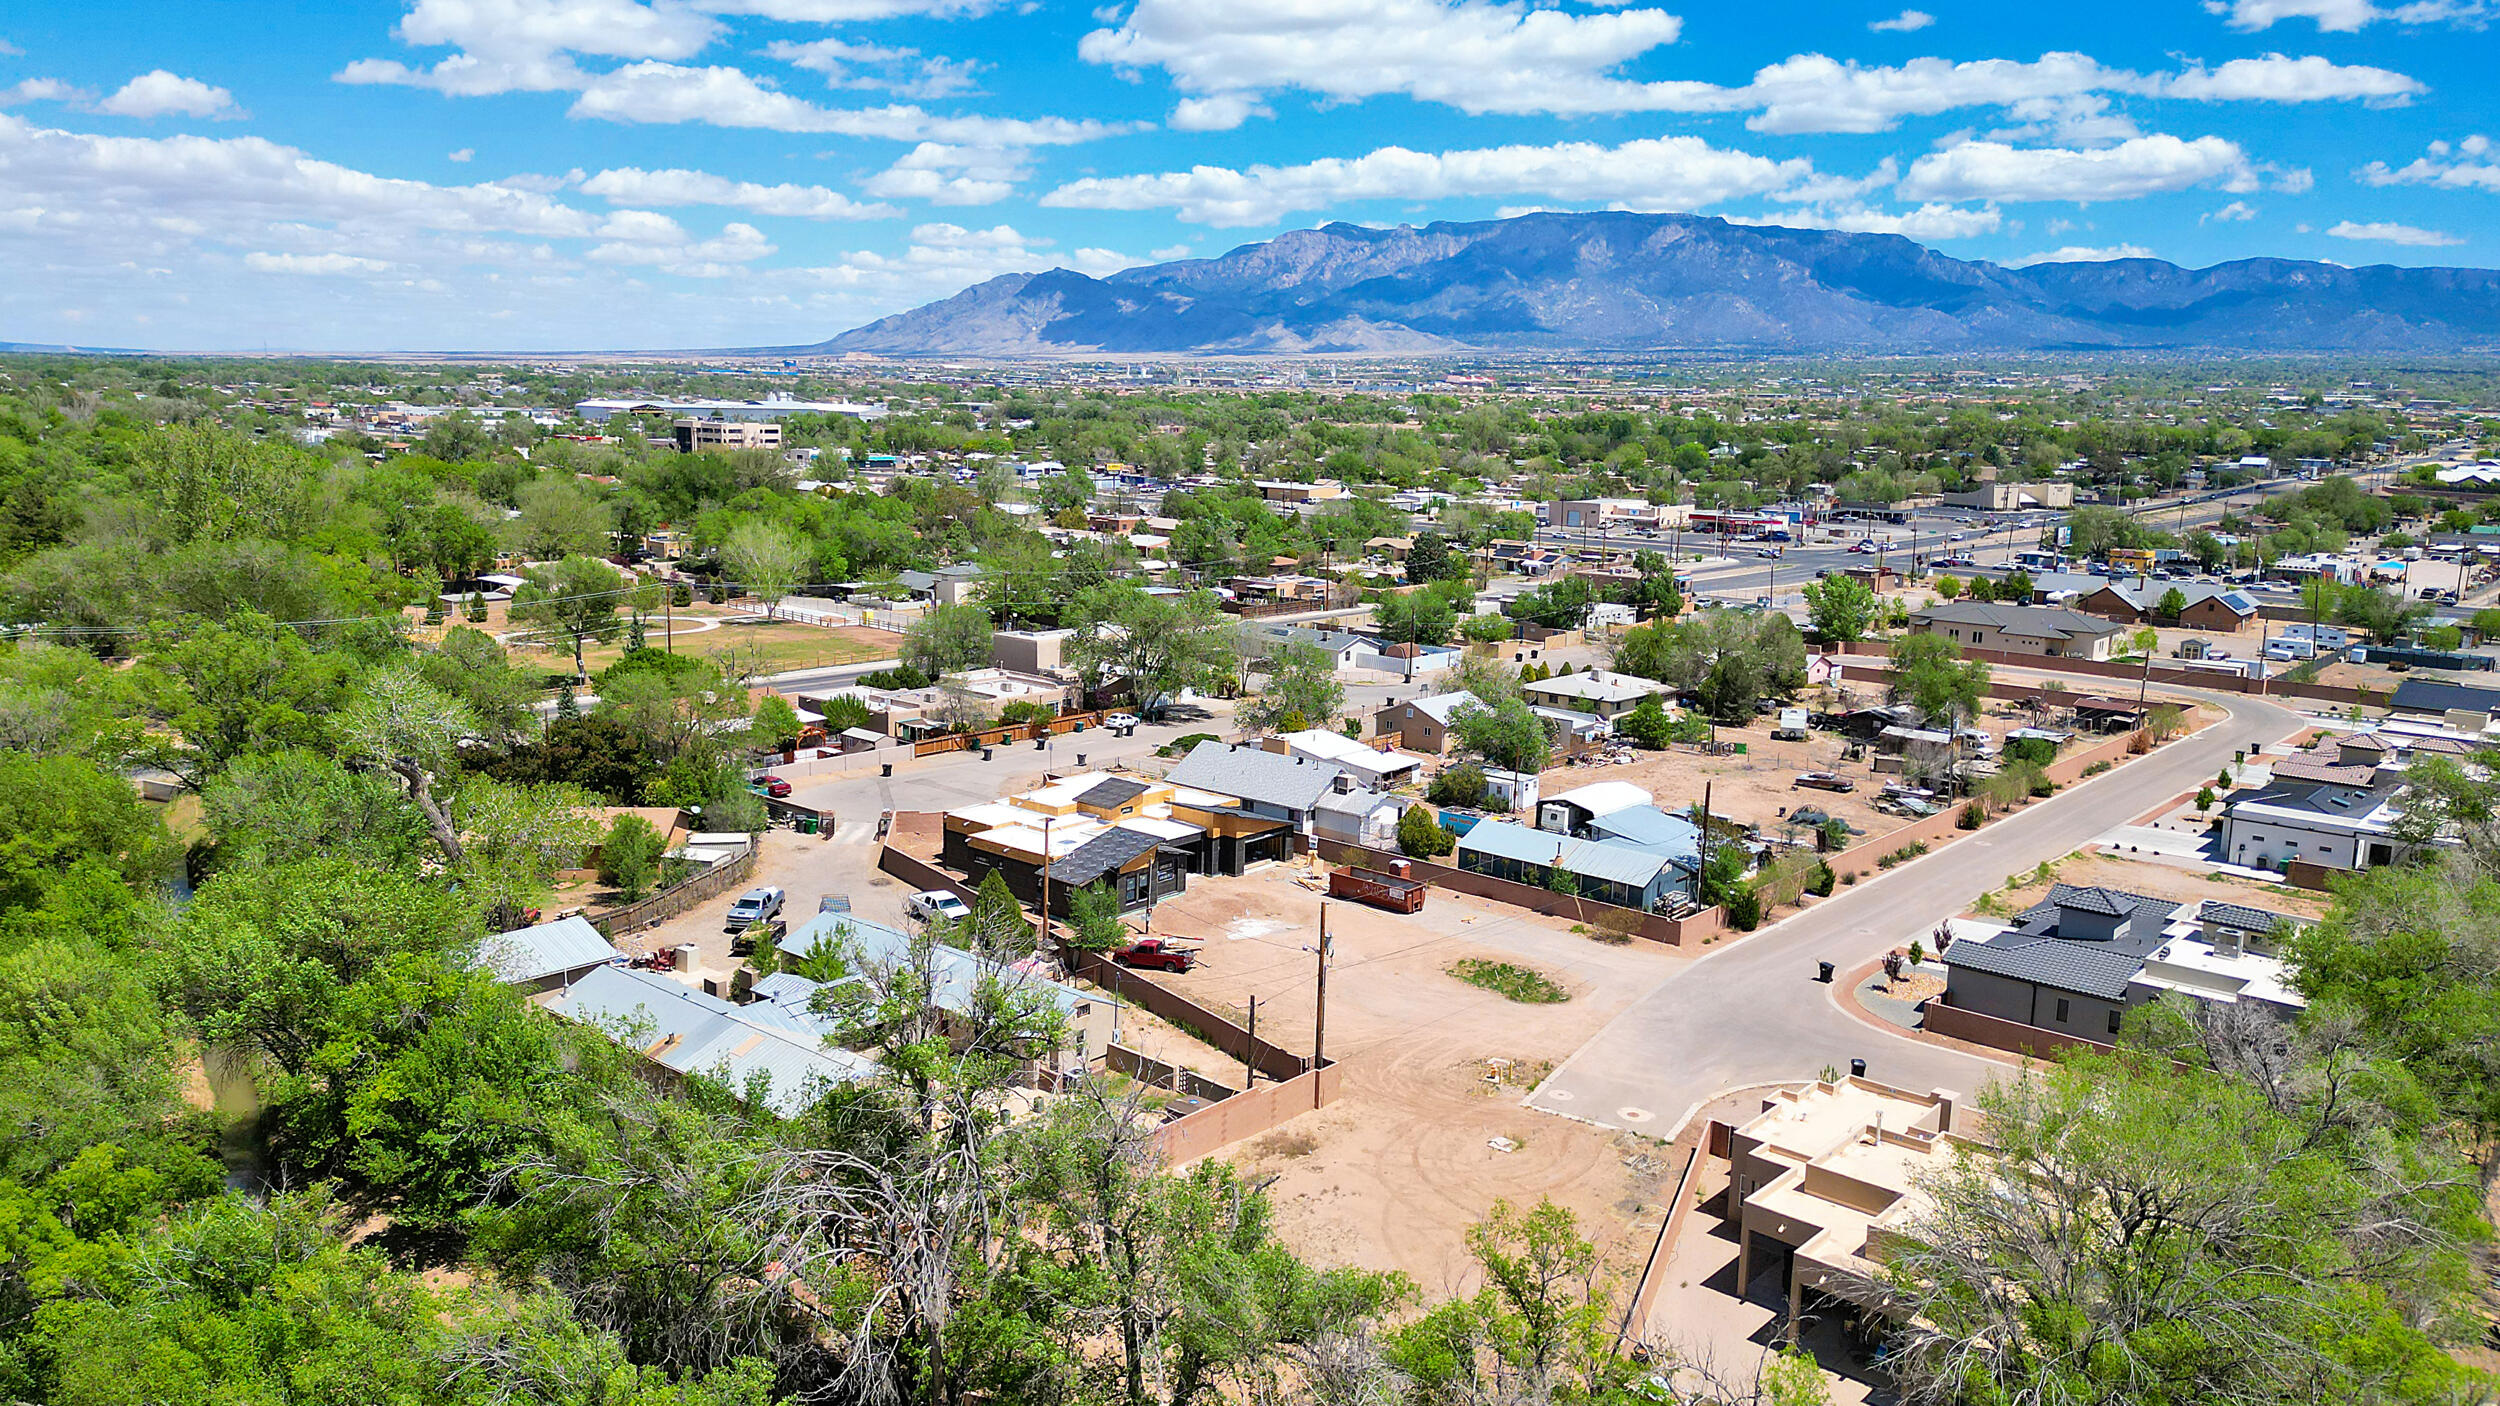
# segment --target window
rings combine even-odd
[[[2069,1001],[2065,998],[2059,998],[2056,1003],[2055,1016],[2056,1021],[2062,1024],[2067,1022],[2069,1018]]]
[[[2108,1014],[2107,1027],[2110,1034],[2114,1035],[2120,1032],[2122,1015],[2118,1009],[2113,1008]]]

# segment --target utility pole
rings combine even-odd
[[[1699,835],[1700,876],[1697,874],[1695,899],[1699,900],[1702,895],[1698,890],[1706,880],[1710,866],[1710,819],[1712,783],[1706,779]]]
[[[673,654],[673,600],[675,589],[674,583],[664,583],[664,647],[666,653]]]
[[[1327,906],[1324,900],[1320,906],[1317,952],[1317,978],[1314,1047],[1312,1066],[1315,1071],[1325,1063],[1324,1049],[1327,975],[1330,952],[1326,915]]]
[[[1256,1029],[1258,1013],[1258,997],[1254,994],[1249,999],[1247,1030],[1247,1041],[1244,1052],[1245,1072],[1245,1092],[1254,1087],[1257,1075],[1256,1051],[1257,1047]]]

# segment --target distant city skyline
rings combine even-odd
[[[2485,95],[2500,6],[2488,0],[2141,0],[2084,9],[1957,4],[1494,3],[1490,0],[1137,0],[1105,6],[967,0],[379,0],[252,9],[143,0],[113,14],[39,0],[0,26],[0,340],[207,350],[579,350],[808,343],[1006,272],[1064,266],[1090,273],[1223,250],[1335,219],[1376,225],[1478,219],[1533,209],[1689,211],[1743,221],[1899,233],[1958,257],[2008,263],[2145,255],[2194,266],[2259,255],[2364,263],[2500,265],[2500,115]]]

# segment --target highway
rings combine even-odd
[[[1526,1100],[1532,1108],[1584,1121],[1670,1138],[1696,1109],[1723,1094],[1759,1084],[1812,1078],[1824,1065],[1846,1068],[1852,1058],[1866,1058],[1870,1079],[1918,1091],[1942,1086],[1967,1094],[2007,1072],[2004,1064],[1874,1028],[1840,1008],[1849,991],[1816,980],[1816,962],[1829,961],[1843,973],[1927,933],[2012,875],[2072,851],[2112,827],[2209,777],[2239,749],[2276,741],[2301,725],[2299,715],[2261,699],[2187,694],[2228,709],[2227,718],[2154,754],[2077,785],[1938,850],[1852,887],[1760,932],[1734,939],[1666,978],[1561,1065]]]

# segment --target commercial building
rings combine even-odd
[[[2071,508],[2074,504],[2075,486],[2070,482],[2035,481],[2031,482],[1990,482],[1978,484],[1965,491],[1942,493],[1939,500],[1945,506],[2000,512]]]
[[[673,421],[673,433],[678,451],[688,453],[700,451],[750,449],[779,450],[783,442],[782,428],[778,423],[687,417]]]
[[[2106,660],[2112,655],[2112,642],[2124,632],[2117,624],[2072,609],[1954,601],[1933,606],[1912,615],[1912,629],[1940,635],[1970,647],[2049,657]]]
[[[574,415],[590,424],[602,424],[617,414],[651,418],[691,418],[754,421],[781,421],[798,414],[817,414],[867,420],[881,419],[887,411],[882,405],[864,403],[805,401],[786,399],[746,400],[697,399],[691,400],[594,398],[575,402]]]

